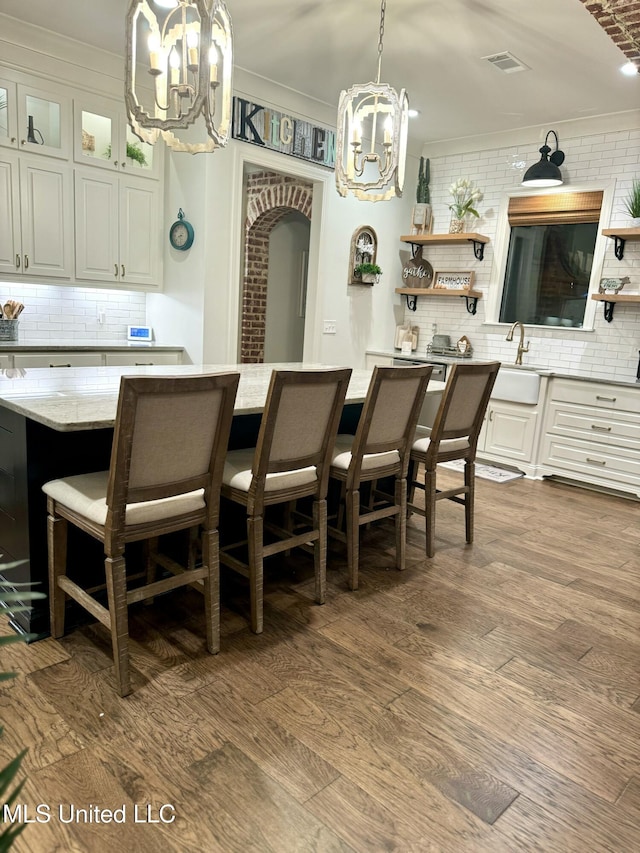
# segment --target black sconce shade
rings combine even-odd
[[[543,187],[555,186],[563,184],[563,179],[559,167],[564,162],[565,156],[563,152],[558,148],[558,138],[556,132],[551,130],[546,134],[545,143],[539,150],[542,156],[539,162],[531,166],[526,172],[522,181],[522,186]],[[547,144],[550,134],[554,134],[556,150],[549,156],[551,149]]]

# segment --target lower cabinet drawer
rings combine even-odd
[[[157,365],[174,365],[181,364],[181,353],[177,352],[162,352],[158,353],[139,351],[141,352],[123,353],[107,353],[105,359],[106,366],[134,366]]]
[[[552,383],[551,399],[555,401],[580,404],[600,408],[640,413],[640,387],[624,387],[616,385],[600,384],[594,382],[578,381],[560,378],[555,378]]]
[[[610,444],[640,452],[640,422],[637,415],[625,412],[617,412],[555,402],[550,402],[547,423],[547,430],[557,435]]]
[[[633,486],[640,491],[640,455],[631,451],[628,455],[623,452],[616,453],[614,448],[601,443],[567,439],[547,434],[543,440],[543,465],[584,476],[586,480],[598,482],[607,481]]]
[[[30,368],[41,368],[95,366],[103,366],[103,358],[102,353],[91,353],[45,352],[39,353],[15,354],[14,359],[15,367]]]

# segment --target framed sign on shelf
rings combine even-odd
[[[474,271],[436,271],[433,276],[433,286],[435,289],[456,290],[471,290],[474,278]]]
[[[413,206],[412,213],[410,233],[416,235],[427,234],[431,232],[432,218],[432,208],[430,204],[422,203],[418,203]]]

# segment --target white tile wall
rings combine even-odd
[[[506,326],[487,323],[485,311],[490,287],[501,287],[494,265],[494,247],[498,212],[505,192],[518,188],[525,168],[538,160],[540,143],[533,141],[530,147],[510,147],[432,158],[430,187],[435,233],[447,233],[450,217],[448,187],[457,178],[469,177],[485,194],[478,206],[481,216],[470,228],[487,236],[492,240],[485,248],[485,259],[481,262],[475,260],[470,246],[451,248],[437,246],[425,247],[424,256],[436,270],[475,270],[474,287],[484,293],[474,317],[466,312],[464,299],[419,299],[416,313],[405,310],[405,320],[420,326],[419,348],[422,352],[433,335],[432,324],[436,323],[438,333],[449,334],[455,343],[464,333],[471,340],[476,357],[515,361],[517,342],[506,343]],[[523,359],[524,363],[599,378],[611,378],[627,381],[635,379],[640,352],[640,304],[616,304],[612,323],[603,319],[603,306],[598,303],[593,331],[534,327],[526,330],[531,349]],[[609,227],[630,225],[621,204],[634,177],[640,177],[640,133],[640,129],[562,139],[560,148],[567,154],[562,170],[566,184],[587,185],[595,181],[615,181],[615,193]],[[629,276],[631,281],[624,292],[640,293],[640,242],[626,244],[623,262],[615,260],[613,239],[598,237],[605,245],[604,263],[597,278]]]
[[[126,341],[127,325],[146,324],[146,293],[63,286],[48,284],[24,284],[20,282],[0,282],[0,301],[3,305],[9,298],[23,302],[25,307],[19,319],[19,340],[44,343],[95,341]],[[104,323],[99,323],[99,317],[104,314]]]

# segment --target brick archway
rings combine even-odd
[[[244,268],[242,296],[242,315],[240,361],[244,363],[262,363],[264,356],[269,258],[269,237],[276,224],[292,211],[297,211],[310,220],[313,188],[312,184],[296,177],[281,175],[274,172],[261,171],[248,174],[246,181],[246,204]]]

